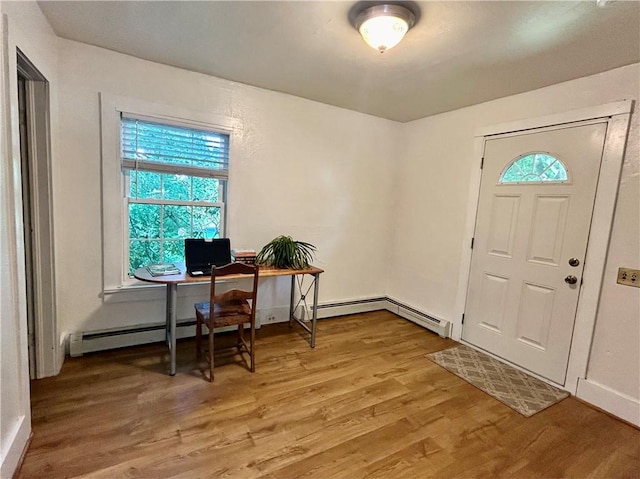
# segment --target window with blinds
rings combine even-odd
[[[121,155],[124,168],[164,172],[173,172],[188,173],[194,176],[228,178],[229,150],[229,134],[164,124],[123,116],[121,122]]]
[[[228,177],[229,157],[229,134],[130,117],[123,114],[121,118],[121,160],[125,178],[128,207],[128,221],[129,273],[150,263],[184,261],[184,239],[189,237],[202,238],[220,237],[224,235],[225,188]]]

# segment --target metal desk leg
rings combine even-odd
[[[290,304],[289,317],[289,328],[293,327],[294,321],[294,311],[295,289],[295,280],[296,276],[292,274],[291,279]]]
[[[316,329],[317,323],[317,312],[318,302],[319,280],[319,273],[314,275],[314,295],[312,311],[312,321],[311,344],[311,348],[315,348]]]
[[[310,334],[310,346],[314,349],[315,343],[317,320],[318,297],[319,285],[319,274],[306,273],[313,277],[312,283],[310,284],[305,292],[303,288],[303,279],[296,283],[301,297],[295,302],[296,275],[292,276],[290,311],[290,318],[289,323],[291,327],[295,321],[305,330]],[[314,287],[314,295],[312,307],[310,312],[306,299],[312,286]],[[296,316],[295,312],[300,304],[302,308],[302,317]],[[308,316],[311,316],[311,328],[305,323],[305,319],[308,323]],[[300,274],[299,277],[304,278],[304,274]]]
[[[167,283],[166,302],[166,339],[170,354],[170,375],[173,376],[176,374],[176,336],[177,314],[177,310],[176,306],[177,302],[177,283]]]

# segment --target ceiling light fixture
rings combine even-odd
[[[415,16],[412,11],[400,5],[390,4],[380,4],[365,9],[356,17],[355,26],[362,36],[365,42],[382,53],[398,44],[415,22]]]

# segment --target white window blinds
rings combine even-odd
[[[160,123],[121,114],[121,152],[122,164],[124,168],[224,179],[228,178],[229,152],[229,134]]]

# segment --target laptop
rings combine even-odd
[[[231,255],[230,240],[227,238],[218,238],[210,240],[187,238],[185,241],[185,257],[186,269],[189,275],[194,276],[204,276],[211,275],[211,270],[212,266],[222,266],[231,263]]]

